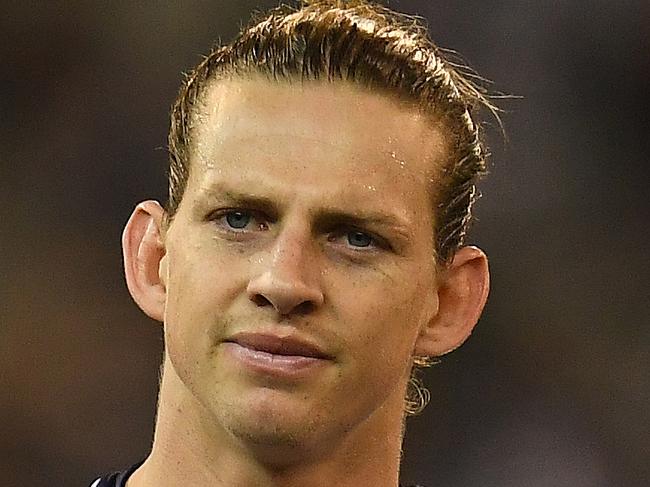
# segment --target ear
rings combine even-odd
[[[480,316],[488,296],[489,288],[489,273],[487,257],[481,250],[475,247],[463,247],[456,253],[450,266],[443,271],[437,292],[438,296],[438,311],[423,327],[416,341],[414,355],[431,357],[444,355],[458,347],[469,337]]]
[[[166,288],[162,270],[166,268],[165,263],[165,250],[162,235],[162,227],[164,211],[158,202],[151,200],[138,204],[127,223],[122,236],[122,242],[126,282],[130,293],[137,305],[150,317],[158,321],[163,321],[166,298]]]

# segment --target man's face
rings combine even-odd
[[[165,239],[166,255],[161,267],[166,288],[165,329],[166,352],[179,380],[214,423],[232,435],[260,444],[303,444],[307,437],[326,442],[364,425],[396,418],[399,422],[415,343],[422,326],[436,313],[437,305],[430,187],[436,164],[443,156],[442,137],[417,111],[384,96],[364,91],[344,83],[312,82],[292,85],[250,80],[221,82],[209,90],[195,128],[191,174],[184,197]]]

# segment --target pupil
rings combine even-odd
[[[226,220],[229,226],[236,229],[241,229],[246,227],[250,221],[251,216],[241,212],[231,212],[226,215]]]
[[[370,245],[371,241],[371,237],[363,232],[352,232],[348,234],[348,241],[350,245],[361,247],[366,247]]]

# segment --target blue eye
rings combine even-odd
[[[371,245],[374,239],[369,235],[363,232],[357,231],[352,231],[347,233],[347,240],[350,245],[356,247],[367,247]]]
[[[234,229],[242,229],[248,226],[252,218],[250,214],[240,211],[231,211],[224,216],[228,225]]]

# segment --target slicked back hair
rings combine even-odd
[[[486,149],[482,140],[482,127],[476,115],[483,106],[494,113],[495,109],[481,87],[472,81],[475,77],[465,68],[447,59],[446,54],[429,39],[426,29],[417,19],[364,0],[318,0],[301,2],[298,8],[282,6],[255,17],[230,43],[216,46],[187,76],[172,108],[169,138],[169,197],[166,207],[167,223],[171,222],[179,206],[189,178],[193,131],[192,127],[206,89],[216,80],[261,75],[270,80],[307,80],[344,81],[410,102],[442,126],[448,152],[444,164],[437,175],[432,193],[434,213],[435,259],[442,266],[450,263],[455,252],[463,245],[476,195],[476,183],[486,172]],[[412,414],[422,411],[428,400],[428,393],[413,375],[405,403],[407,412]],[[415,358],[415,365],[426,365],[426,358]]]

